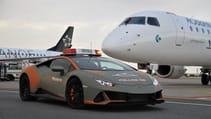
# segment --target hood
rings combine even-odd
[[[135,71],[102,71],[103,75],[104,73],[104,77],[103,79],[104,81],[108,81],[113,83],[117,85],[119,84],[120,85],[152,85],[153,82],[147,74],[141,72]]]

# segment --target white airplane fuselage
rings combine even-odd
[[[211,23],[206,22],[186,17],[178,16],[174,14],[166,12],[156,11],[146,11],[139,13],[135,14],[129,17],[121,24],[110,33],[104,40],[102,45],[102,49],[104,53],[112,57],[126,61],[140,63],[151,63],[167,65],[172,65],[195,66],[202,66],[211,67]],[[141,17],[143,17],[141,22]]]
[[[30,49],[12,48],[0,48],[0,61],[4,61],[19,60],[35,59],[44,58],[48,58],[56,56],[61,55],[63,50],[72,46],[71,41],[72,43],[72,39],[73,31],[74,27],[70,26],[69,25],[67,29],[64,33],[56,45],[46,50],[34,50]]]
[[[30,59],[41,58],[50,57],[57,56],[63,53],[61,52],[54,51],[40,50],[25,49],[13,48],[0,48],[0,59],[1,61],[8,60],[8,61],[11,60],[15,60]]]

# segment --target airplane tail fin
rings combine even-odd
[[[71,48],[72,44],[72,39],[74,27],[71,26],[70,25],[62,36],[57,44],[53,47],[48,49],[48,50],[52,51],[56,51],[61,52],[65,49],[67,48]]]

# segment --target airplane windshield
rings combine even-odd
[[[145,25],[145,19],[147,18],[143,17],[130,17],[128,18],[119,25],[123,25],[134,24],[142,25]]]
[[[155,26],[159,27],[160,25],[158,20],[156,19],[158,18],[152,17],[148,17],[147,22],[147,24],[154,26]]]

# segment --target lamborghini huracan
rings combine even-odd
[[[20,98],[24,101],[34,100],[38,98],[42,95],[46,95],[47,94],[61,99],[67,102],[68,105],[73,108],[81,108],[87,105],[106,105],[115,103],[122,104],[128,103],[147,104],[159,104],[164,102],[162,95],[162,89],[158,81],[154,78],[148,74],[141,72],[126,64],[120,62],[113,59],[101,57],[99,50],[72,49],[67,49],[63,55],[43,62],[39,64],[30,66],[25,69],[22,73],[20,77],[19,86]]]

